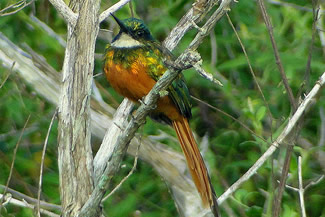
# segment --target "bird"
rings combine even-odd
[[[115,15],[111,14],[115,20],[119,27],[119,32],[113,39],[111,43],[107,45],[105,51],[103,68],[107,79],[113,89],[123,96],[135,102],[141,101],[150,91],[162,75],[168,70],[164,63],[164,59],[173,60],[173,55],[167,49],[163,47],[159,41],[155,40],[150,31],[143,21],[136,18],[118,19]],[[152,119],[169,124],[174,128],[183,152],[191,175],[195,185],[201,198],[203,207],[210,208],[215,217],[220,216],[218,211],[217,198],[211,182],[209,174],[199,150],[188,120],[192,117],[191,110],[192,105],[189,92],[182,74],[180,74],[167,89],[168,94],[159,98],[156,108],[149,114]]]

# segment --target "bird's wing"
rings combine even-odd
[[[192,118],[191,109],[192,106],[189,91],[186,85],[183,74],[181,72],[176,79],[173,82],[167,89],[168,92],[170,97],[174,103],[178,108],[182,115],[187,118]],[[152,73],[151,76],[154,80],[158,81],[161,76],[167,71],[167,67],[164,63],[164,61],[161,57],[163,56],[168,59],[173,60],[175,59],[173,55],[170,51],[165,48],[162,47],[159,42],[154,42],[153,49],[155,54],[156,53],[157,54],[156,58],[160,59],[159,64],[163,66],[164,68],[161,73]]]

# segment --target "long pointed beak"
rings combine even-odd
[[[115,16],[115,15],[111,13],[111,15],[115,20],[119,26],[122,32],[128,33],[128,30],[122,21]]]

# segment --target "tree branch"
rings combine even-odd
[[[6,192],[10,193],[12,196],[23,201],[25,201],[31,204],[35,205],[38,203],[38,199],[36,199],[22,193],[8,187]],[[41,200],[40,203],[40,207],[46,209],[61,211],[61,206],[59,205],[54,204],[46,202]],[[4,189],[7,187],[5,186],[0,184],[0,189]]]
[[[58,126],[58,161],[60,180],[60,192],[62,204],[62,216],[76,216],[88,198],[92,191],[94,186],[93,173],[93,158],[91,144],[90,140],[91,136],[90,121],[90,105],[91,87],[93,80],[94,56],[95,44],[99,28],[99,16],[100,0],[86,0],[84,1],[70,1],[71,7],[75,10],[78,15],[75,25],[70,20],[68,23],[67,45],[65,51],[65,55],[62,73],[62,82],[60,94],[58,115],[59,119]],[[99,206],[93,209],[96,216],[101,215]]]
[[[113,13],[122,7],[129,2],[131,1],[129,0],[121,0],[115,4],[108,9],[102,12],[99,17],[99,23],[100,23],[106,19],[106,18],[110,16],[111,13]]]
[[[39,183],[38,194],[37,201],[38,199],[37,208],[38,216],[41,217],[40,212],[40,200],[42,188],[42,184],[43,172],[44,162],[45,156],[48,140],[53,123],[57,113],[57,109],[56,109],[52,117],[50,124],[44,143],[44,145],[42,153],[40,172]]]
[[[301,217],[306,217],[306,213],[304,199],[304,192],[305,190],[303,186],[302,175],[301,156],[299,156],[298,159],[298,177],[299,189],[298,193],[299,192],[300,205],[301,211]]]
[[[62,16],[64,19],[68,24],[69,25],[73,26],[75,25],[78,18],[78,14],[74,13],[65,3],[63,0],[49,0],[51,3]]]
[[[204,17],[212,8],[219,1],[213,0],[197,0],[193,3],[192,7],[181,19],[172,30],[165,40],[164,39],[163,46],[165,47],[169,50],[172,51],[183,37],[186,33],[188,31],[193,28],[193,24],[196,23],[200,22]],[[226,1],[230,3],[232,1]]]
[[[24,207],[32,209],[35,209],[36,207],[36,205],[32,205],[23,200],[23,201],[18,200],[14,198],[12,198],[10,194],[5,194],[7,195],[0,194],[0,198],[1,200],[5,200],[4,205],[8,203],[10,203],[17,206]],[[40,209],[40,212],[48,216],[53,217],[60,217],[60,215],[54,213],[44,209]]]
[[[325,72],[324,72],[312,89],[306,97],[299,106],[297,110],[289,120],[286,126],[276,140],[268,149],[255,163],[243,176],[230,187],[226,191],[224,194],[219,197],[218,202],[221,204],[227,198],[237,189],[238,189],[241,184],[248,180],[251,176],[255,174],[256,172],[264,163],[274,152],[279,146],[279,144],[283,143],[284,141],[290,134],[295,127],[297,123],[300,119],[305,111],[306,111],[307,107],[311,105],[312,101],[315,97],[320,91],[325,82]]]

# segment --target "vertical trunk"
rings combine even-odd
[[[59,109],[59,135],[58,137],[59,145],[58,149],[59,157],[58,161],[60,174],[60,189],[62,205],[62,216],[76,216],[83,205],[87,200],[93,189],[93,160],[90,141],[91,132],[90,129],[90,103],[91,87],[94,64],[94,57],[95,43],[99,27],[98,19],[99,5],[99,0],[83,0],[71,2],[74,12],[79,15],[75,25],[68,24],[68,29],[67,44],[63,69],[63,73]]]

